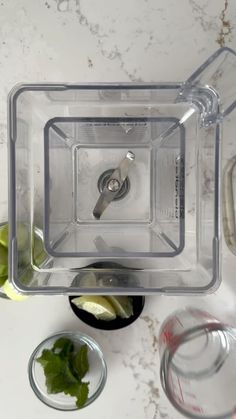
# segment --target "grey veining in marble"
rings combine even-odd
[[[236,50],[236,0],[100,0],[0,0],[0,176],[1,182],[0,205],[1,213],[7,214],[7,155],[6,151],[7,131],[7,95],[12,86],[20,82],[51,82],[168,81],[183,81],[220,46],[228,46]],[[235,264],[227,263],[226,278],[217,292],[206,297],[148,297],[141,317],[130,328],[110,333],[97,331],[78,321],[70,310],[67,298],[61,297],[33,297],[21,303],[0,300],[1,332],[5,338],[1,340],[1,410],[3,419],[59,419],[67,419],[69,414],[50,410],[36,399],[29,386],[26,372],[28,359],[35,346],[48,335],[59,330],[68,329],[84,331],[96,339],[103,348],[108,366],[108,379],[106,387],[100,398],[88,408],[78,412],[70,413],[72,418],[90,419],[95,417],[99,419],[178,419],[182,417],[170,405],[160,385],[159,372],[158,336],[161,322],[175,309],[190,305],[206,309],[223,320],[235,325],[236,300]],[[236,151],[233,132],[227,132],[227,155],[223,157],[225,163]],[[206,166],[205,171],[205,195],[212,193],[211,174]],[[195,207],[190,205],[189,217],[194,218]],[[191,179],[194,169],[194,163],[187,174]]]

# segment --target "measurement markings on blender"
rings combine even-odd
[[[175,218],[177,219],[184,218],[184,207],[183,203],[184,191],[184,161],[182,157],[178,155],[175,160]]]

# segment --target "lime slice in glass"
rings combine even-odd
[[[19,223],[17,227],[17,238],[18,250],[21,251],[25,249],[26,249],[28,242],[28,231],[25,225],[21,223]],[[0,243],[3,247],[8,248],[8,234],[9,228],[7,223],[0,228]]]
[[[36,266],[40,266],[45,260],[47,257],[47,256],[44,250],[43,243],[42,239],[36,236],[36,234],[34,234],[33,249],[33,259]]]
[[[8,247],[8,224],[4,224],[4,225],[0,227],[0,245],[6,248]]]
[[[113,320],[116,318],[116,314],[114,309],[113,307],[108,301],[105,297],[99,296],[80,296],[82,297],[77,297],[72,300],[72,303],[78,308],[86,311],[94,315],[97,319],[102,320],[108,321]]]
[[[113,307],[117,315],[122,318],[128,318],[132,316],[133,314],[133,308],[132,303],[129,297],[125,296],[106,296],[106,298]]]
[[[0,245],[0,277],[4,277],[8,275],[8,252],[6,248]]]
[[[3,286],[3,291],[7,296],[9,299],[17,301],[22,301],[28,299],[28,296],[23,295],[17,292],[17,291],[12,285],[9,281],[10,280],[6,280],[5,284]]]
[[[2,287],[6,281],[8,277],[9,276],[0,276],[0,287]]]

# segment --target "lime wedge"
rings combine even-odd
[[[80,296],[82,297],[77,297],[72,300],[72,303],[78,308],[86,311],[94,315],[97,319],[102,320],[108,321],[113,320],[116,318],[116,314],[112,305],[108,302],[106,298],[101,296]]]
[[[3,286],[3,291],[7,296],[9,298],[12,300],[18,301],[22,301],[28,299],[28,296],[23,295],[19,293],[18,292],[12,285],[9,281],[10,280],[6,280],[6,281]]]
[[[28,233],[27,229],[25,225],[21,223],[19,223],[17,227],[17,236],[18,250],[20,251],[24,250],[27,246],[28,240]],[[9,228],[7,223],[0,228],[0,243],[3,247],[8,248],[8,234]]]
[[[91,287],[96,287],[97,285],[97,279],[96,275],[92,272],[87,272],[80,280],[78,277],[78,283],[80,287],[88,288]]]
[[[7,279],[9,277],[5,276],[1,276],[0,279],[0,287],[2,287]]]
[[[0,227],[0,242],[1,246],[5,247],[6,249],[8,246],[8,224],[4,224],[4,225]]]
[[[17,238],[18,250],[21,251],[26,249],[29,244],[29,236],[28,231],[25,225],[21,223],[20,222],[17,226]]]
[[[0,245],[0,277],[4,277],[8,275],[8,252],[6,248]]]
[[[129,318],[132,314],[133,316],[133,308],[131,300],[126,296],[106,296],[106,298],[113,307],[117,315],[122,318]]]
[[[46,252],[44,250],[43,242],[41,238],[39,237],[34,233],[32,246],[33,260],[34,264],[38,267],[46,260],[47,256]],[[31,257],[29,249],[26,249],[26,250],[18,252],[19,264],[19,265],[23,267],[27,267],[30,263]]]
[[[36,236],[36,234],[34,234],[33,251],[33,257],[34,263],[38,266],[39,266],[44,262],[47,257],[47,255],[44,250],[43,243],[42,239]]]

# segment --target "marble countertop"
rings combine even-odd
[[[140,419],[153,419],[162,418],[177,419],[181,417],[171,406],[162,391],[159,378],[158,334],[161,322],[174,310],[189,305],[206,309],[216,316],[235,325],[235,314],[236,306],[234,276],[234,266],[230,265],[219,291],[205,297],[156,296],[146,298],[145,308],[140,318],[131,326],[123,330],[111,332],[101,332],[86,326],[73,315],[66,297],[32,297],[22,303],[0,300],[1,331],[0,362],[1,370],[0,383],[2,419],[52,419],[73,417],[107,419],[133,418]],[[163,81],[183,81],[200,64],[220,46],[228,46],[236,50],[236,2],[232,0],[131,0],[127,1],[101,0],[96,2],[92,0],[0,0],[0,146],[5,154],[7,133],[7,94],[14,84],[21,82],[40,82]],[[27,364],[30,354],[40,341],[55,331],[64,330],[80,330],[94,337],[102,347],[108,364],[108,381],[103,393],[95,403],[80,412],[64,413],[47,408],[36,398],[29,386],[27,374]],[[1,190],[1,205],[7,205],[7,164],[0,164],[0,177],[6,181]]]

